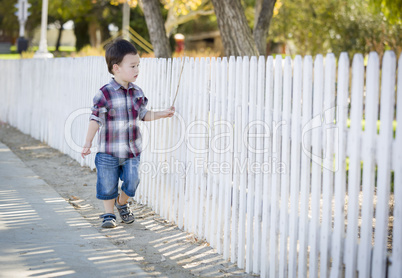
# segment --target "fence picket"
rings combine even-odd
[[[237,56],[236,63],[236,77],[235,94],[234,96],[235,100],[234,115],[234,151],[233,158],[234,156],[233,165],[233,196],[232,215],[231,232],[232,230],[231,239],[231,262],[234,263],[237,261],[238,247],[238,230],[239,220],[238,222],[239,214],[239,208],[240,176],[240,170],[237,165],[241,162],[240,157],[241,152],[242,136],[241,124],[242,118],[241,101],[242,95],[242,58]]]
[[[320,234],[319,236],[320,222],[320,206],[322,178],[321,168],[322,160],[321,152],[322,148],[322,128],[321,123],[323,104],[323,75],[324,77],[323,59],[322,55],[317,55],[314,64],[314,81],[313,100],[312,139],[312,155],[311,194],[311,219],[309,233],[309,243],[310,247],[309,262],[309,277],[318,277],[318,266],[319,254],[318,249]]]
[[[248,140],[247,144],[248,154],[248,165],[254,165],[256,158],[256,153],[251,149],[256,147],[256,127],[249,124],[254,124],[256,120],[257,100],[257,59],[254,55],[250,60],[250,75],[249,98],[250,96],[249,105],[249,123],[246,130],[248,131]],[[248,181],[247,194],[247,209],[246,216],[247,214],[246,223],[247,223],[246,230],[246,272],[249,273],[252,271],[253,261],[253,243],[254,215],[254,202],[255,174],[249,166],[247,176]]]
[[[197,218],[197,214],[199,205],[197,201],[199,198],[199,193],[197,189],[199,185],[197,180],[195,162],[196,164],[197,154],[193,151],[187,147],[188,158],[189,164],[189,186],[188,184],[189,192],[189,208],[190,216],[189,227],[190,231],[197,231],[196,223]],[[192,96],[190,99],[191,103],[190,110],[190,115],[187,126],[189,126],[195,122],[196,118],[196,112],[199,105],[199,90],[200,86],[199,81],[200,81],[199,74],[199,63],[195,62],[194,58],[190,58],[190,70],[192,73],[192,81],[191,86],[189,92],[192,92]],[[187,145],[191,144],[190,140],[187,134]]]
[[[378,167],[377,196],[377,204],[375,217],[376,221],[375,243],[373,252],[372,273],[372,277],[384,277],[386,272],[387,264],[387,230],[388,226],[389,204],[392,152],[393,128],[392,124],[394,116],[395,90],[396,58],[394,52],[390,51],[386,51],[383,58],[382,67],[380,117],[381,124],[379,138],[377,147]]]
[[[253,253],[253,273],[260,273],[261,241],[261,232],[262,210],[263,177],[263,164],[264,156],[263,151],[264,145],[263,130],[262,125],[264,117],[264,98],[265,64],[265,60],[264,56],[260,56],[258,60],[257,92],[256,123],[257,126],[256,131],[256,145],[255,149],[256,155],[256,165],[258,166],[258,170],[256,170],[254,210],[254,229],[253,244],[254,248]]]
[[[291,208],[289,224],[289,254],[288,277],[296,277],[297,271],[297,254],[298,224],[299,204],[300,182],[300,168],[301,158],[300,154],[302,138],[300,133],[301,127],[301,111],[302,81],[302,61],[301,56],[296,56],[294,63],[293,84],[292,118],[291,134],[292,141],[291,148],[290,175],[291,173],[290,182],[290,206]]]
[[[334,163],[333,158],[335,154],[334,137],[334,129],[333,129],[335,118],[335,75],[336,69],[335,58],[333,54],[327,54],[325,63],[324,100],[324,109],[323,107],[325,129],[323,130],[324,144],[324,149],[323,156],[324,154],[323,169],[323,178],[322,193],[323,197],[322,214],[322,231],[320,235],[320,277],[328,277],[328,267],[330,259],[330,246],[332,230],[332,203],[334,180],[333,172],[335,171],[333,164]]]
[[[228,260],[230,256],[230,242],[231,234],[230,227],[232,216],[231,218],[233,207],[231,203],[232,199],[232,189],[235,186],[232,186],[233,162],[233,135],[234,137],[233,128],[234,123],[233,118],[234,90],[235,78],[236,76],[235,57],[231,56],[229,60],[228,90],[227,103],[227,111],[226,120],[229,125],[229,137],[226,141],[226,147],[230,148],[225,153],[225,158],[224,163],[228,165],[229,171],[225,175],[225,180],[224,184],[225,196],[224,204],[225,208],[224,213],[224,234],[223,255],[224,260]]]
[[[209,148],[208,159],[209,165],[215,161],[215,154],[213,150],[212,144],[212,139],[215,135],[214,120],[216,116],[216,112],[215,114],[217,100],[216,99],[216,80],[212,77],[216,76],[216,62],[215,58],[211,58],[211,72],[210,95],[210,114],[209,121],[210,131]],[[214,233],[216,225],[215,217],[215,212],[216,204],[214,201],[213,196],[215,196],[215,185],[214,181],[215,177],[214,175],[208,175],[208,179],[207,184],[208,184],[207,191],[207,207],[209,208],[207,212],[206,230],[207,234],[207,239],[213,247],[215,240]],[[210,171],[209,166],[206,171]]]
[[[216,142],[214,140],[220,133],[219,125],[214,124],[219,120],[220,114],[220,99],[219,97],[221,76],[220,71],[221,58],[217,58],[215,65],[215,74],[216,78],[214,92],[214,102],[213,100],[214,109],[213,118],[211,118],[211,126],[213,126],[213,135],[211,138],[211,148],[213,155],[213,162],[219,165],[220,161],[220,156],[216,149]],[[211,223],[213,232],[211,238],[211,246],[216,247],[218,246],[217,240],[219,236],[218,233],[217,217],[218,211],[219,177],[220,176],[212,175],[213,188],[212,197],[212,212]]]
[[[358,195],[360,191],[361,170],[360,169],[360,151],[362,124],[361,126],[363,103],[364,71],[364,67],[363,56],[360,54],[355,54],[352,65],[352,73],[353,77],[352,82],[351,103],[352,101],[351,114],[351,122],[349,142],[351,149],[349,164],[348,187],[348,201],[347,224],[347,231],[345,243],[345,277],[355,277],[356,273],[357,259],[357,244],[358,222],[359,206]]]
[[[358,266],[359,276],[364,277],[369,277],[370,273],[372,246],[373,201],[375,178],[375,147],[377,133],[378,105],[378,101],[379,97],[378,93],[379,85],[379,61],[378,56],[375,52],[370,53],[367,68],[367,83],[366,88],[367,88],[365,109],[372,112],[368,113],[365,113],[365,125],[364,138],[367,138],[363,142],[363,166],[362,189],[363,193],[362,216],[361,236],[358,259]]]
[[[397,105],[397,119],[396,119],[399,124],[399,128],[397,128],[396,133],[394,144],[395,148],[393,151],[394,179],[394,200],[395,200],[393,213],[394,217],[393,229],[392,256],[392,262],[390,274],[390,278],[397,278],[402,272],[402,264],[398,263],[402,261],[402,167],[402,147],[400,144],[396,144],[396,142],[401,142],[402,138],[402,129],[401,125],[402,121],[402,110],[401,112],[402,102],[402,55],[400,55],[398,63],[398,69],[397,98],[398,96]]]
[[[199,157],[202,163],[202,167],[197,169],[198,178],[200,186],[200,199],[198,221],[198,234],[201,239],[205,239],[205,218],[206,210],[210,209],[206,205],[206,178],[205,180],[206,173],[204,173],[204,164],[207,163],[207,159],[205,150],[208,148],[206,143],[208,131],[207,120],[208,122],[208,115],[206,107],[207,103],[207,71],[208,61],[201,57],[200,66],[200,84],[200,97],[199,114],[198,122],[199,120],[198,137],[198,146],[201,148]],[[205,134],[205,137],[201,137],[201,134]],[[205,128],[206,130],[201,129]],[[202,127],[200,126],[202,123]]]
[[[186,200],[186,163],[186,154],[187,154],[184,142],[180,142],[179,151],[179,163],[182,169],[182,174],[178,173],[179,200],[178,225],[180,229],[186,229],[186,219],[188,218],[188,214]],[[177,72],[178,76],[178,83],[180,81],[180,85],[178,93],[179,95],[180,93],[179,102],[181,105],[181,113],[180,115],[184,122],[187,116],[188,106],[188,100],[189,98],[187,84],[188,76],[187,78],[189,65],[188,64],[188,58],[182,58]],[[183,134],[185,133],[185,126],[181,126],[180,133]],[[180,78],[180,72],[182,71],[182,67],[184,67],[181,79]]]
[[[249,59],[247,56],[243,58],[242,88],[241,109],[241,132],[242,130],[241,139],[242,143],[240,145],[241,147],[240,162],[244,162],[248,159],[245,131],[245,129],[248,123],[248,105],[249,99],[248,94],[243,92],[248,92],[250,79],[249,78],[250,70]],[[244,268],[245,262],[245,248],[246,209],[246,190],[248,181],[247,180],[247,175],[246,171],[240,171],[240,183],[239,224],[238,256],[237,264],[240,268]]]
[[[338,169],[335,174],[335,184],[334,193],[335,197],[334,218],[334,233],[332,240],[331,256],[333,260],[330,278],[338,278],[342,276],[343,260],[343,245],[345,221],[344,214],[344,209],[346,186],[346,152],[347,140],[346,136],[347,128],[348,106],[348,100],[349,94],[348,90],[349,78],[349,62],[347,53],[341,53],[338,69],[337,108],[336,124],[339,134],[339,144],[338,154],[335,155],[336,164]]]
[[[272,175],[271,192],[271,207],[270,240],[269,244],[270,250],[269,249],[270,269],[270,277],[277,277],[278,271],[276,267],[278,264],[278,227],[277,223],[278,219],[279,193],[280,180],[281,176],[275,170]],[[274,93],[273,120],[274,129],[273,134],[272,153],[273,161],[280,163],[281,152],[280,143],[280,131],[282,107],[282,58],[278,55],[275,59]]]
[[[305,130],[312,118],[312,91],[313,69],[313,62],[311,56],[305,56],[303,63],[303,75],[302,118],[302,150],[303,150],[301,158],[301,175],[300,214],[299,237],[299,245],[298,278],[307,277],[308,250],[308,228],[309,230],[308,221],[308,216],[309,200],[311,176],[310,177],[311,167],[311,133],[309,129]]]
[[[162,185],[166,184],[166,188],[170,188],[170,200],[171,204],[170,205],[169,220],[177,223],[177,214],[176,210],[177,206],[176,196],[176,187],[172,181],[172,174],[171,166],[163,173],[162,181]],[[167,61],[166,68],[165,67],[167,78],[164,86],[165,96],[165,100],[163,108],[166,109],[171,106],[173,97],[172,94],[171,79],[172,81],[172,59],[169,58]],[[167,135],[164,141],[163,146],[164,150],[168,150],[172,144],[173,137],[174,123],[174,118],[170,119],[167,119],[163,125],[164,129],[163,134]],[[172,152],[164,151],[163,156],[162,162],[162,166],[164,169],[164,165],[169,162],[172,156]]]
[[[166,207],[169,203],[167,199],[168,193],[168,187],[166,183],[162,184],[162,174],[158,170],[154,173],[156,182],[155,193],[155,202],[154,207],[157,212],[160,205],[159,203],[160,197],[159,193],[162,195],[163,203],[167,205],[161,209],[165,212],[162,214],[165,219],[168,219],[168,211]],[[159,110],[163,108],[163,101],[164,95],[162,90],[164,89],[163,85],[163,78],[158,78],[157,97],[158,101],[158,105],[157,109]],[[162,162],[162,155],[159,151],[160,147],[163,143],[162,140],[164,139],[160,136],[157,136],[157,143],[155,148],[157,159],[154,163],[154,168],[158,169]],[[161,121],[154,122],[156,130],[156,134],[160,134],[163,132],[162,127],[163,129],[164,119],[159,120]],[[163,73],[164,69],[163,61],[167,61],[164,59],[158,59],[158,74],[160,77]]]
[[[282,112],[283,116],[282,135],[281,146],[282,150],[281,163],[283,163],[285,169],[283,173],[281,171],[280,198],[280,229],[279,266],[279,277],[287,277],[287,269],[288,261],[287,263],[288,251],[288,237],[289,215],[289,203],[290,155],[290,141],[291,119],[291,107],[292,99],[291,101],[292,79],[292,66],[290,57],[286,57],[284,67],[283,90],[283,108]]]
[[[157,130],[157,123],[153,122],[151,124],[151,163],[155,162],[159,156],[155,151],[157,144],[158,137],[156,132]],[[158,74],[155,74],[151,81],[153,84],[152,89],[153,109],[159,109],[159,102],[160,98],[158,95]],[[157,183],[156,185],[157,179],[152,177],[150,182],[151,186],[150,193],[147,201],[150,207],[154,207],[154,205],[157,200],[155,196],[157,188]],[[154,59],[152,62],[152,72],[158,72],[158,59]],[[164,209],[161,215],[164,217],[166,217],[165,211]],[[164,207],[164,199],[162,205],[160,206]],[[164,194],[161,195],[164,196]]]
[[[262,223],[261,246],[261,277],[267,277],[269,272],[269,238],[270,230],[269,232],[270,216],[270,199],[271,195],[270,193],[272,176],[272,172],[276,170],[276,166],[272,165],[272,128],[273,122],[272,118],[273,104],[273,97],[274,95],[273,90],[274,86],[273,81],[274,74],[273,69],[273,57],[269,56],[266,63],[266,77],[265,96],[264,107],[265,105],[264,117],[265,123],[267,123],[265,132],[264,145],[264,163],[271,164],[270,171],[264,172],[263,181],[263,200]]]
[[[174,187],[173,208],[173,218],[175,222],[182,225],[180,219],[183,219],[179,216],[180,198],[180,185],[180,176],[179,167],[174,165],[178,165],[174,163],[179,161],[179,152],[180,148],[176,145],[175,139],[178,140],[179,120],[177,115],[181,116],[181,104],[182,96],[178,99],[177,99],[174,105],[177,113],[171,120],[171,129],[168,129],[169,138],[169,142],[168,147],[173,148],[168,157],[166,162],[170,163],[170,169],[168,177],[170,185]],[[180,60],[176,58],[168,61],[171,61],[169,68],[170,73],[171,72],[170,94],[169,105],[173,104],[177,88],[178,77],[178,71],[180,68]]]
[[[185,165],[184,186],[184,205],[185,209],[184,218],[184,227],[185,231],[191,231],[191,211],[192,205],[190,201],[192,193],[192,183],[191,176],[192,178],[191,163],[191,152],[184,146],[184,153],[183,161]],[[195,78],[193,74],[191,61],[187,56],[185,59],[185,66],[182,77],[184,82],[183,87],[184,91],[183,92],[187,95],[184,103],[185,107],[185,111],[183,115],[187,126],[191,120],[192,106],[192,102],[193,98],[190,97],[188,92],[191,92],[192,88],[193,79]]]
[[[226,117],[225,114],[227,110],[227,77],[227,59],[225,56],[220,63],[220,73],[219,94],[218,121],[213,124],[217,124],[219,132],[219,137],[216,138],[219,145],[217,153],[218,155],[218,165],[222,166],[224,162],[224,154],[223,150],[225,147],[225,136],[224,136],[226,129],[223,125]],[[217,252],[222,255],[223,251],[223,235],[224,213],[224,201],[225,185],[226,181],[225,176],[227,175],[221,172],[218,178],[218,195],[217,224]]]

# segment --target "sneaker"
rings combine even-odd
[[[116,197],[115,204],[115,205],[117,209],[119,212],[121,218],[124,223],[129,224],[133,223],[135,219],[134,216],[133,211],[132,213],[130,206],[129,208],[129,203],[127,203],[123,205],[119,205],[117,202],[117,198]]]
[[[110,213],[107,213],[102,215],[98,218],[103,218],[103,221],[101,227],[104,228],[113,228],[117,226],[116,220],[116,216],[115,215]]]

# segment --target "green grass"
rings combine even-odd
[[[18,59],[22,58],[20,56],[20,54],[0,54],[0,59]]]
[[[59,49],[60,52],[72,52],[76,51],[76,50],[75,46],[60,46]],[[10,51],[13,53],[16,53],[17,51],[17,47],[14,45],[10,47]],[[37,51],[39,47],[37,46],[36,46],[29,47],[28,51]],[[48,49],[48,51],[52,52],[55,51],[55,46],[49,46]]]
[[[21,59],[21,55],[17,52],[17,47],[14,45],[10,47],[11,54],[0,54],[0,59]],[[60,52],[57,56],[70,56],[70,53],[76,51],[76,48],[73,46],[60,46],[59,48],[59,52]],[[28,58],[33,55],[33,53],[37,51],[39,47],[37,46],[32,46],[34,47],[29,47],[27,52],[28,54]],[[47,48],[49,52],[54,52],[56,47],[52,46]]]

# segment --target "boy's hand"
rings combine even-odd
[[[168,118],[173,116],[175,112],[175,108],[176,107],[172,106],[170,108],[163,111],[161,112],[163,112],[163,116],[164,118]]]
[[[82,158],[86,158],[84,157],[88,155],[91,153],[90,149],[92,145],[92,143],[90,142],[86,142],[84,145],[83,149],[81,153]]]

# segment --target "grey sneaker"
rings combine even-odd
[[[102,215],[98,218],[103,218],[103,221],[101,227],[104,228],[113,228],[117,226],[116,220],[116,216],[115,215],[110,213],[107,213]]]
[[[129,224],[133,223],[135,219],[134,216],[133,211],[132,213],[130,206],[129,208],[129,203],[123,204],[125,205],[119,205],[117,202],[117,198],[115,201],[115,205],[117,209],[119,212],[121,218],[124,223]]]

